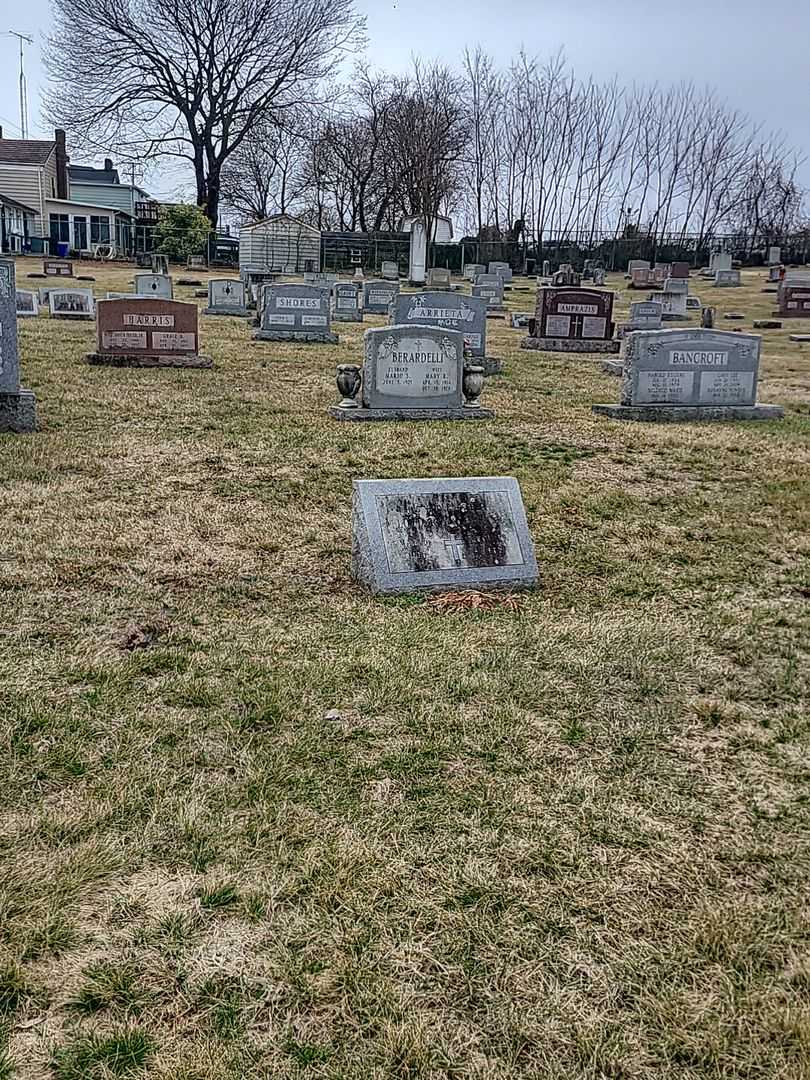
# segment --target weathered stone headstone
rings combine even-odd
[[[688,291],[688,281],[684,279],[668,278],[665,284],[662,296],[663,310],[662,314],[665,321],[675,321],[688,319],[686,302]]]
[[[636,267],[631,268],[629,289],[646,289],[650,287],[652,271],[649,267]]]
[[[330,289],[323,287],[294,284],[271,284],[263,286],[260,327],[254,336],[255,340],[274,341],[296,341],[307,343],[336,344],[340,340],[331,330]]]
[[[151,254],[151,265],[152,273],[155,275],[169,277],[169,262],[168,257],[164,254]]]
[[[427,288],[431,290],[448,291],[451,289],[451,277],[449,269],[443,268],[432,268],[428,271],[427,282]]]
[[[338,387],[343,400],[329,411],[338,420],[412,420],[435,419],[474,420],[491,418],[494,414],[480,407],[477,400],[484,386],[484,368],[473,360],[465,365],[463,333],[431,325],[391,326],[365,331],[365,359],[361,375],[357,365],[341,365],[338,370]],[[361,407],[355,401],[362,382]]]
[[[427,230],[425,222],[420,216],[413,219],[411,227],[409,261],[409,283],[413,286],[424,286],[426,278],[427,248]]]
[[[783,274],[783,268],[781,264],[770,266],[768,270],[768,283],[778,283],[782,280]]]
[[[719,269],[715,271],[714,287],[741,287],[741,275],[739,270],[733,269]]]
[[[679,330],[641,331],[629,336],[625,350],[620,405],[593,405],[594,413],[618,419],[668,421],[692,420],[773,419],[784,415],[781,407],[756,403],[761,340],[758,336],[713,330]]]
[[[121,367],[184,367],[205,368],[213,366],[210,359],[199,355],[198,308],[196,304],[157,298],[133,296],[121,299],[100,300],[97,305],[97,350],[85,357],[91,365],[105,365]]]
[[[0,432],[11,433],[30,432],[36,430],[36,407],[35,396],[31,391],[20,387],[16,300],[15,267],[13,260],[0,260]]]
[[[712,254],[711,258],[710,269],[715,273],[718,271],[730,271],[732,268],[732,253],[719,251]]]
[[[486,300],[488,314],[494,316],[506,311],[504,304],[503,283],[500,281],[496,284],[481,285],[477,284],[473,286],[471,292],[473,297]]]
[[[229,279],[211,279],[208,283],[207,306],[204,311],[205,315],[247,316],[245,285],[241,280]]]
[[[551,275],[551,265],[550,260],[543,260],[542,269],[542,276],[545,278],[549,278]]]
[[[399,281],[399,274],[398,263],[391,261],[383,261],[381,268],[381,276],[384,280],[395,281]]]
[[[620,338],[630,332],[640,330],[657,329],[661,328],[663,313],[663,304],[659,301],[641,301],[630,304],[630,319],[620,327]]]
[[[650,271],[651,267],[651,263],[647,260],[635,259],[629,261],[627,276],[631,278],[634,270],[643,270]]]
[[[316,271],[308,272],[303,273],[303,279],[305,284],[320,287],[324,287],[331,290],[338,280],[337,274],[328,272]]]
[[[95,303],[92,289],[55,289],[51,288],[48,295],[49,311],[51,318],[82,320],[92,320],[95,316]]]
[[[73,277],[73,267],[72,262],[67,260],[54,258],[45,258],[43,261],[43,271],[45,276],[68,277]]]
[[[771,266],[781,264],[781,247],[777,246],[769,246],[767,252],[766,265]]]
[[[620,347],[619,341],[613,339],[614,325],[612,317],[614,294],[608,291],[580,288],[540,288],[537,295],[535,336],[526,337],[521,344],[521,348],[548,351],[617,353]]]
[[[482,264],[467,263],[464,268],[464,278],[473,283],[479,275],[486,273],[487,268]]]
[[[143,295],[169,299],[173,299],[173,286],[172,279],[166,275],[151,273],[146,274],[135,274],[134,279],[134,289],[136,295]]]
[[[606,282],[606,270],[602,267],[594,267],[592,274],[593,283],[595,287],[604,287]]]
[[[37,317],[39,313],[37,293],[35,291],[18,289],[16,292],[16,310],[17,318],[24,318]]]
[[[387,480],[357,480],[353,482],[352,575],[375,594],[388,595],[421,591],[533,588],[538,578],[537,562],[518,482],[512,477]]]
[[[391,282],[379,280],[373,280],[364,283],[363,300],[364,313],[387,315],[391,306],[399,295],[400,286],[398,282]]]
[[[511,267],[508,263],[500,261],[493,261],[489,263],[488,270],[488,274],[497,274],[503,278],[505,285],[511,285],[513,281],[513,272]]]
[[[417,325],[430,325],[463,333],[467,355],[486,367],[486,317],[487,303],[484,298],[463,296],[459,294],[447,294],[440,291],[402,295],[397,298],[391,317],[392,323],[400,326]]]
[[[363,322],[363,313],[361,303],[361,293],[358,284],[351,282],[337,283],[333,289],[334,308],[333,313],[333,320],[337,322]]]

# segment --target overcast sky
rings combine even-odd
[[[665,0],[657,4],[644,0],[466,0],[357,0],[357,8],[368,16],[368,57],[373,65],[399,71],[408,66],[412,54],[456,63],[465,46],[480,43],[503,63],[521,49],[545,57],[562,49],[579,77],[609,78],[617,74],[622,81],[673,83],[685,79],[717,87],[728,102],[768,129],[781,129],[803,154],[810,150],[810,0]],[[40,118],[39,91],[43,81],[39,50],[49,26],[49,0],[27,0],[13,9],[2,0],[3,24],[36,38],[28,53],[30,127],[34,134],[45,135]],[[0,121],[6,135],[19,136],[16,39],[2,35],[0,39]],[[170,186],[151,179],[154,194],[168,193]],[[810,188],[810,164],[804,164],[802,180]]]

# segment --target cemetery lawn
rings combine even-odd
[[[628,425],[592,416],[591,403],[618,401],[618,383],[593,359],[519,351],[521,332],[490,321],[490,353],[507,363],[482,396],[499,418],[486,424],[339,424],[328,419],[336,363],[359,360],[362,326],[338,325],[339,346],[254,344],[243,319],[201,318],[203,351],[216,361],[213,371],[121,370],[83,366],[94,325],[47,319],[20,321],[23,383],[38,394],[39,434],[0,437],[0,521],[0,1079],[99,1080],[121,1076],[168,1080],[562,1080],[810,1077],[810,719],[808,715],[810,346],[787,341],[810,324],[795,320],[764,335],[762,400],[787,407],[781,424]],[[376,600],[355,586],[349,574],[352,478],[514,474],[521,484],[542,573],[538,591],[491,607],[434,604],[421,597]],[[742,290],[691,282],[703,302],[746,313],[743,330],[776,308],[761,272],[745,272]],[[97,295],[128,288],[133,269],[95,266]],[[534,290],[508,293],[512,310],[531,310]],[[614,274],[621,320],[634,296]],[[18,261],[18,288],[40,285],[25,278],[35,262]]]

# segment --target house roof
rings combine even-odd
[[[6,195],[0,193],[0,203],[32,215],[36,215],[38,211],[21,203],[17,200],[13,199]]]
[[[53,141],[0,139],[0,164],[44,165],[55,150],[57,144]]]
[[[80,165],[68,165],[68,172],[70,180],[77,183],[92,183],[108,185],[119,185],[121,180],[117,169],[98,169],[93,167]]]

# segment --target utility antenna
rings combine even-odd
[[[20,64],[19,85],[21,139],[28,139],[28,114],[27,87],[24,66],[24,43],[33,44],[33,38],[28,35],[13,31],[8,32],[11,36],[15,36],[19,41]]]

